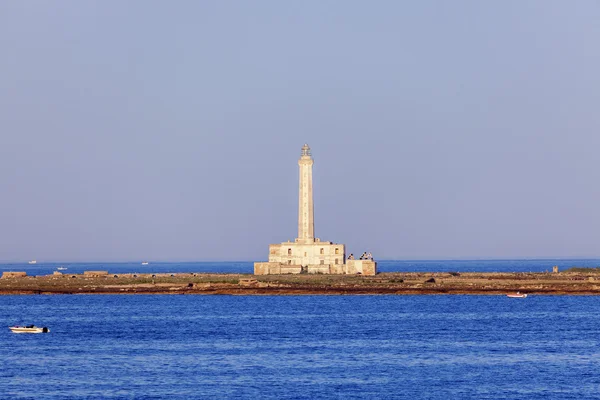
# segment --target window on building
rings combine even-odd
[[[276,254],[276,250],[275,249],[271,249],[270,254],[275,255]]]
[[[339,254],[339,248],[335,248],[335,254]]]
[[[335,262],[336,266],[337,265],[339,261],[338,260],[336,257]]]
[[[320,264],[323,265],[324,265],[324,260],[320,260]]]
[[[292,264],[292,260],[288,260],[288,265],[291,265]]]
[[[324,248],[322,248],[321,247],[320,252],[321,255],[324,254]]]
[[[292,254],[292,250],[290,247],[288,250],[288,255],[291,255]]]
[[[304,252],[304,256],[306,257],[307,256],[307,252]]]

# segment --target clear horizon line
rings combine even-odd
[[[417,261],[502,261],[525,260],[596,260],[600,260],[600,256],[535,256],[533,257],[518,257],[514,258],[506,257],[472,257],[458,258],[454,257],[442,258],[433,257],[413,258],[389,258],[375,259],[375,261],[382,262],[387,262],[400,261],[404,262]],[[137,259],[135,260],[100,260],[96,261],[88,260],[50,260],[36,261],[36,263],[29,265],[46,264],[75,263],[81,264],[86,263],[92,264],[113,263],[140,263],[144,262],[153,263],[203,263],[216,262],[220,263],[251,262],[259,262],[262,260],[223,260],[219,259],[207,260],[171,260],[161,259],[153,260],[149,259],[147,260]],[[29,264],[30,260],[25,261],[19,260],[0,260],[0,264]]]

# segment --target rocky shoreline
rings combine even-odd
[[[0,280],[0,295],[61,294],[160,294],[249,295],[395,295],[445,294],[500,295],[517,292],[544,295],[600,295],[600,272],[592,270],[585,272],[535,273],[421,273],[409,272],[381,273],[375,276],[347,275],[270,275],[256,276],[248,274],[212,274],[190,273],[166,274],[129,274],[113,275],[106,272],[64,275],[60,274],[44,276],[3,276]]]

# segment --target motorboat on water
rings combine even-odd
[[[148,265],[149,263],[145,261],[140,264],[142,265]]]
[[[58,270],[67,270],[67,267],[61,266],[56,269]]]
[[[50,329],[46,327],[37,327],[34,325],[29,325],[25,326],[12,326],[8,328],[14,333],[49,333]]]
[[[36,260],[32,260],[27,263],[29,264],[35,264],[38,262]]]
[[[525,293],[515,292],[517,293],[511,293],[507,294],[507,297],[512,298],[526,298],[527,296],[527,294]]]

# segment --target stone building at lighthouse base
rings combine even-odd
[[[299,274],[303,273],[314,274],[351,274],[376,275],[376,262],[371,260],[346,260],[346,264],[336,265],[308,265],[306,266],[290,264],[284,264],[276,262],[254,262],[254,275],[260,275],[285,274]]]
[[[279,244],[270,244],[269,249],[269,262],[254,262],[254,274],[258,275],[277,274],[293,274],[308,273],[331,274],[353,274],[376,275],[376,262],[372,260],[346,260],[345,245],[328,242],[322,242],[317,238],[311,243],[287,242]]]
[[[267,262],[254,262],[254,275],[285,274],[352,274],[373,275],[377,273],[376,262],[371,259],[347,259],[345,245],[322,240],[314,237],[314,212],[312,190],[312,171],[313,161],[309,147],[305,144],[302,149],[299,165],[300,178],[299,185],[299,203],[298,236],[295,240],[269,245],[269,256]]]

